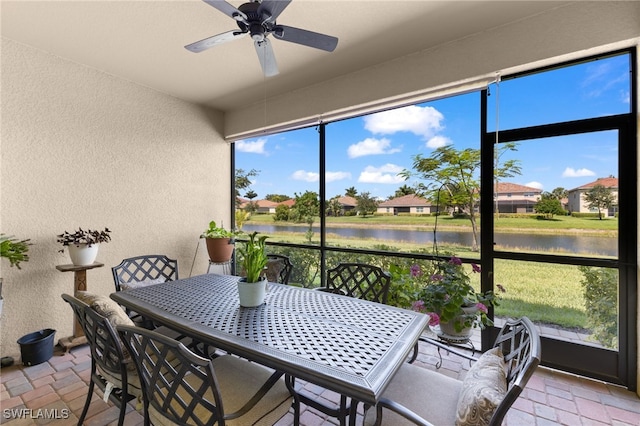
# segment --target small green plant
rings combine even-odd
[[[57,235],[57,242],[62,244],[63,248],[58,252],[64,252],[64,247],[72,245],[80,246],[85,244],[90,247],[95,244],[103,243],[107,243],[111,240],[110,233],[111,231],[107,228],[101,231],[95,230],[78,228],[78,230],[72,233],[65,231],[61,234]]]
[[[0,257],[8,259],[12,268],[14,265],[17,269],[21,269],[20,264],[22,262],[26,262],[29,260],[28,251],[31,244],[29,239],[19,240],[12,235],[0,234]]]
[[[254,283],[259,281],[267,262],[266,247],[265,241],[268,237],[265,235],[257,237],[258,231],[249,234],[249,240],[245,242],[243,247],[238,248],[239,251],[242,257],[242,266],[246,274],[246,279],[248,283]]]
[[[209,228],[202,233],[201,238],[230,238],[234,237],[237,233],[236,231],[228,230],[223,227],[218,227],[215,221],[211,221],[209,224]]]

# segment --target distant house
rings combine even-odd
[[[600,178],[594,181],[568,191],[568,208],[570,212],[587,212],[596,213],[598,212],[597,208],[588,208],[584,196],[588,191],[592,189],[597,185],[602,185],[603,187],[611,189],[616,201],[616,205],[611,206],[606,213],[607,216],[615,216],[618,208],[617,204],[618,190],[618,178],[610,177],[605,178]]]
[[[534,206],[541,199],[542,190],[535,188],[512,183],[499,182],[495,189],[495,198],[494,203],[497,203],[499,213],[534,213]]]
[[[435,211],[436,206],[433,205],[427,200],[414,194],[409,194],[404,196],[398,197],[382,202],[378,204],[377,213],[398,215],[399,213],[420,214],[429,214]]]

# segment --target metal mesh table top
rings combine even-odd
[[[240,308],[236,286],[239,277],[222,275],[208,274],[112,294],[116,301],[163,324],[217,347],[230,351],[294,375],[363,400],[373,401],[401,363],[426,325],[426,317],[411,311],[328,293],[270,283],[265,304],[255,308]]]

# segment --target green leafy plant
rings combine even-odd
[[[61,234],[57,235],[57,242],[63,244],[63,249],[59,250],[59,252],[64,252],[64,247],[72,245],[78,246],[85,245],[90,246],[101,243],[108,243],[111,239],[110,233],[111,231],[107,228],[101,231],[95,230],[78,228],[78,231],[70,232],[65,231]]]
[[[593,338],[609,348],[616,348],[618,337],[618,277],[617,270],[610,268],[600,268],[584,266],[579,266],[578,268],[585,278],[580,282],[584,290],[585,306],[588,326],[593,330]]]
[[[31,244],[29,239],[20,240],[11,235],[0,234],[0,257],[8,259],[11,267],[15,266],[17,269],[21,269],[20,264],[22,262],[26,262],[29,260],[28,251]]]
[[[430,325],[454,321],[454,328],[458,332],[465,328],[478,326],[482,328],[493,325],[492,321],[487,315],[489,306],[498,306],[496,295],[491,291],[483,293],[476,292],[467,273],[460,259],[454,256],[447,261],[436,261],[426,264],[415,264],[401,274],[399,281],[410,281],[406,285],[416,288],[411,308],[416,311],[430,314]],[[480,267],[475,264],[471,264],[473,273],[480,273]],[[463,310],[463,308],[476,308],[471,310]]]
[[[231,230],[228,230],[223,227],[218,227],[215,221],[211,221],[209,224],[209,228],[201,234],[201,238],[232,238],[238,234],[239,232]]]
[[[246,274],[246,278],[247,282],[252,283],[258,282],[267,263],[266,246],[265,240],[269,237],[265,235],[257,237],[258,231],[249,234],[249,240],[245,242],[243,246],[238,248],[238,250],[242,257],[242,267]]]

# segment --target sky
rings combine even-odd
[[[480,91],[327,124],[326,129],[327,174],[327,198],[344,194],[347,188],[354,187],[359,193],[368,192],[373,198],[388,199],[401,185],[413,186],[419,181],[415,179],[405,180],[397,173],[412,169],[414,155],[430,156],[436,148],[449,145],[456,149],[479,148],[480,122]],[[501,130],[630,112],[629,57],[625,55],[590,62],[534,75],[494,83],[489,86],[488,131]],[[501,158],[518,160],[522,173],[505,181],[549,191],[559,187],[570,190],[603,177],[618,176],[617,132],[610,131],[519,142],[516,151],[507,153]],[[250,189],[258,194],[256,201],[270,194],[283,194],[291,197],[309,191],[319,192],[318,133],[316,126],[253,139],[236,141],[236,169],[257,170]]]

